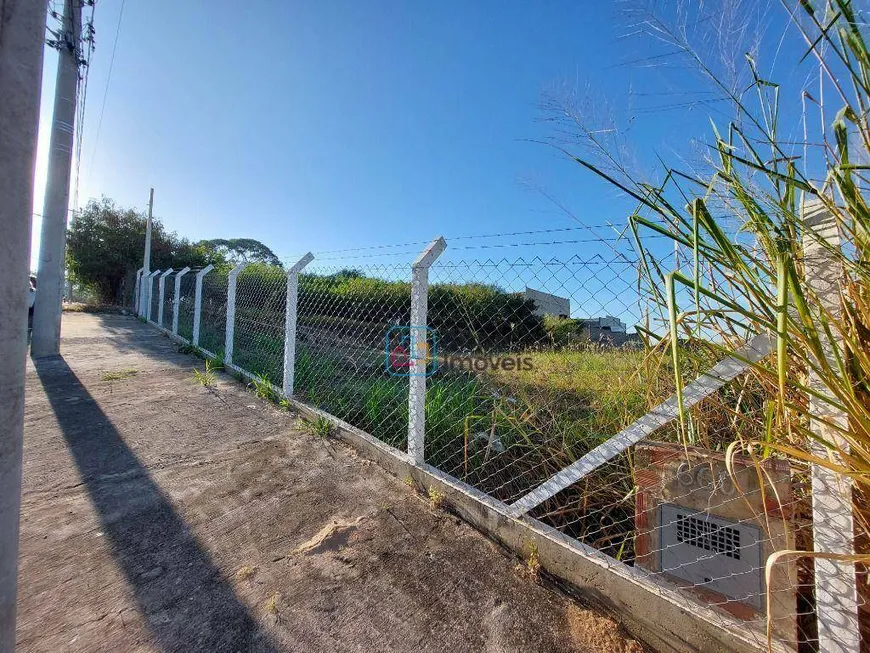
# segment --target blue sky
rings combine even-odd
[[[97,47],[90,70],[81,167],[80,204],[104,194],[123,206],[146,207],[149,187],[155,187],[155,213],[169,229],[191,239],[243,237],[261,239],[283,258],[314,251],[426,240],[430,238],[579,226],[543,194],[549,195],[587,225],[623,224],[633,204],[552,148],[536,142],[557,135],[540,106],[548,93],[578,90],[604,119],[624,125],[638,168],[653,171],[658,156],[673,161],[698,152],[694,138],[708,139],[715,104],[695,104],[715,96],[691,71],[658,57],[663,47],[637,35],[617,3],[561,0],[448,2],[350,1],[311,2],[126,0],[101,127],[96,136],[122,0],[99,0],[96,10]],[[40,211],[56,57],[50,50],[46,57],[35,211]],[[514,248],[513,253],[584,257],[600,250],[600,245],[576,243],[559,246]],[[535,242],[584,238],[580,231],[550,236],[508,237],[495,242]],[[785,20],[773,14],[769,39],[776,43]]]

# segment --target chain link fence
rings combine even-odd
[[[287,274],[283,269],[273,266],[258,266],[243,269],[237,279],[232,361],[236,365],[273,384],[280,386],[282,382],[284,351]]]
[[[194,336],[197,340],[193,343],[210,353],[219,360],[224,360],[226,337],[226,324],[229,270],[213,270],[201,278],[200,314],[198,324],[198,334],[195,327]]]
[[[191,271],[181,277],[179,288],[179,302],[177,327],[179,336],[188,341],[192,341],[194,324],[196,277],[195,272]]]
[[[158,314],[156,320],[157,325],[163,328],[172,329],[172,324],[174,312],[175,285],[174,281],[178,273],[174,272],[165,276],[161,275],[162,279],[162,285],[163,299],[162,303],[158,308]],[[158,283],[158,293],[161,286]]]
[[[436,341],[437,366],[426,392],[426,462],[506,503],[512,503],[619,430],[622,425],[646,412],[641,375],[644,345],[632,328],[639,318],[635,265],[622,259],[571,259],[560,261],[532,259],[435,263],[430,270],[429,323]]]
[[[734,443],[765,440],[770,395],[745,359],[724,361],[715,352],[678,361],[686,378],[699,380],[685,388],[688,420],[676,418],[674,361],[653,335],[665,327],[652,321],[638,283],[637,261],[617,253],[588,257],[432,261],[438,253],[415,263],[325,262],[286,268],[261,264],[191,271],[181,276],[176,302],[174,275],[165,277],[162,326],[258,380],[363,431],[503,503],[517,517],[535,519],[558,532],[609,557],[613,565],[628,565],[693,604],[712,609],[724,627],[743,622],[762,647],[767,616],[776,646],[783,650],[819,651],[816,561],[799,555],[779,556],[766,578],[765,565],[778,551],[813,551],[810,468],[798,459],[730,451]],[[849,619],[849,598],[839,607],[828,597],[824,619]],[[159,276],[151,279],[150,321],[158,322]],[[754,361],[771,353],[771,341],[751,342]],[[858,600],[863,625],[866,600],[863,588]]]
[[[391,334],[409,323],[410,297],[409,269],[407,265],[371,264],[352,268],[316,267],[300,277],[299,286],[296,362],[294,393],[302,400],[321,409],[401,450],[407,449],[408,421],[408,373],[394,373],[385,363],[385,346]]]
[[[149,310],[148,317],[149,321],[156,322],[159,312],[160,305],[159,300],[159,275],[150,278],[150,285],[148,298],[149,300]]]

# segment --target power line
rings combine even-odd
[[[120,8],[119,15],[112,51],[105,89],[96,133],[94,142],[94,146],[88,170],[88,178],[92,170],[97,150],[107,98],[110,83],[111,79],[122,19],[126,0],[122,0]]]
[[[44,218],[44,215],[40,213],[35,212],[31,213],[32,217],[37,217]],[[69,207],[68,212],[73,213],[77,213],[81,212],[78,209],[70,208]]]
[[[75,149],[75,183],[73,195],[73,207],[78,209],[78,202],[80,182],[81,156],[83,142],[84,122],[86,111],[86,105],[88,82],[91,58],[95,47],[95,36],[94,19],[96,4],[96,0],[90,2],[91,10],[90,19],[85,27],[86,35],[82,40],[88,44],[86,56],[81,56],[80,61],[83,71],[80,77],[81,83],[79,87],[79,101],[77,105],[77,127],[76,133],[77,139]],[[79,3],[81,11],[83,3]]]

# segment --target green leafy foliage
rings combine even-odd
[[[131,303],[135,283],[136,270],[142,265],[146,227],[146,216],[132,209],[119,208],[111,199],[105,197],[98,201],[92,199],[71,223],[68,233],[67,250],[67,265],[76,282],[86,287],[96,294],[100,302],[108,304]],[[217,261],[203,248],[195,245],[173,233],[168,233],[158,220],[153,220],[151,269],[180,268],[185,266],[200,267]]]
[[[213,256],[234,264],[243,263],[261,263],[274,266],[280,266],[281,262],[271,249],[258,240],[246,238],[237,238],[233,239],[211,239],[199,241],[197,245]]]
[[[135,282],[136,270],[142,266],[146,228],[146,215],[135,210],[117,206],[111,199],[104,197],[100,200],[91,200],[71,223],[68,233],[67,266],[76,282],[94,293],[101,303],[112,304],[131,303]],[[213,239],[193,243],[171,232],[167,232],[159,220],[154,219],[152,225],[151,269],[158,269],[191,267],[199,268],[212,264],[221,269],[243,262],[253,263],[253,269],[247,274],[266,276],[283,273],[277,256],[264,244],[254,239]]]
[[[521,295],[507,292],[495,286],[476,283],[462,284],[432,284],[429,289],[429,325],[437,334],[439,347],[462,351],[505,350],[538,342],[543,336],[542,318],[534,314],[534,303]],[[300,276],[300,294],[306,297],[301,306],[317,306],[317,315],[301,313],[300,323],[325,327],[352,326],[357,334],[365,333],[372,342],[384,339],[384,325],[406,325],[410,323],[410,283],[367,277],[354,270],[344,270],[330,275],[305,274]],[[365,324],[348,324],[348,313],[365,316]]]
[[[645,179],[616,164],[612,151],[594,138],[588,125],[579,129],[589,150],[571,159],[638,202],[627,228],[640,258],[640,287],[649,308],[649,334],[670,351],[683,440],[704,443],[703,432],[714,433],[717,444],[737,453],[788,456],[795,467],[807,461],[848,477],[862,497],[854,502],[866,507],[870,493],[870,233],[870,209],[866,200],[870,150],[870,51],[865,40],[867,23],[849,0],[787,3],[790,29],[806,43],[805,61],[814,62],[812,96],[805,86],[794,88],[763,78],[753,56],[746,55],[746,84],[730,84],[688,31],[655,18],[655,38],[674,45],[673,57],[695,66],[728,104],[731,121],[711,131],[709,162],[691,169],[666,166],[658,180]],[[776,350],[742,377],[691,409],[681,391],[709,362],[734,352],[753,334],[766,333],[776,338]],[[859,512],[863,537],[870,531],[870,516],[865,508]],[[816,223],[822,215],[832,228],[822,235]],[[682,262],[663,254],[674,248]]]

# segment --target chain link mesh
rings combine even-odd
[[[279,387],[282,382],[284,358],[285,317],[287,290],[287,273],[281,268],[276,266],[256,265],[243,269],[237,278],[233,358],[234,364]]]
[[[178,335],[188,341],[192,340],[193,335],[195,300],[196,274],[199,270],[193,270],[181,277],[179,292],[178,331]]]
[[[162,314],[158,313],[156,320],[158,326],[168,329],[172,329],[172,320],[174,311],[175,279],[177,271],[166,276],[163,280],[163,307]]]
[[[430,270],[429,323],[437,337],[438,367],[427,389],[426,458],[429,463],[509,504],[647,411],[641,379],[642,341],[626,326],[638,323],[635,265],[622,259],[585,261],[575,258],[564,261],[524,260],[476,261],[436,264]]]
[[[159,275],[155,275],[150,281],[149,308],[148,306],[149,311],[147,316],[149,320],[156,323],[158,317],[159,307]]]
[[[408,378],[406,374],[393,374],[385,363],[385,343],[390,329],[408,324],[410,317],[410,270],[408,264],[361,265],[353,268],[317,267],[300,276],[299,287],[296,358],[294,391],[299,398],[402,450],[407,448],[408,414]]]
[[[425,336],[425,462],[509,505],[518,501],[670,397],[676,388],[671,353],[644,341],[634,327],[649,325],[635,261],[619,255],[593,258],[438,261],[429,269],[427,332]],[[768,587],[763,568],[773,552],[784,550],[813,551],[813,530],[807,465],[765,452],[765,459],[735,457],[726,465],[726,451],[732,442],[764,441],[770,393],[749,370],[693,406],[686,425],[674,420],[531,508],[527,515],[682,593],[683,598],[755,625],[752,637],[764,644],[763,622],[769,611],[774,636],[791,649],[818,650],[814,591],[816,563],[808,556],[783,557],[774,567]],[[298,275],[294,397],[328,413],[402,451],[408,451],[410,363],[416,355],[411,317],[411,265],[407,263],[324,266],[315,262]],[[236,366],[280,388],[283,377],[288,276],[282,267],[253,264],[239,272],[236,283],[232,360]],[[202,276],[199,347],[224,360],[230,271],[225,266]],[[178,307],[178,335],[191,340],[195,321],[196,270],[181,278]],[[697,355],[680,362],[685,379],[695,378],[719,361],[712,352],[707,361]],[[174,305],[174,274],[165,278],[163,328],[171,328]],[[151,321],[158,320],[158,277],[152,278]],[[856,550],[867,550],[867,542],[856,542]],[[867,608],[862,586],[861,611]]]
[[[229,270],[216,269],[202,277],[199,341],[199,346],[205,350],[212,353],[220,360],[224,360],[225,346],[227,302],[228,280]]]

